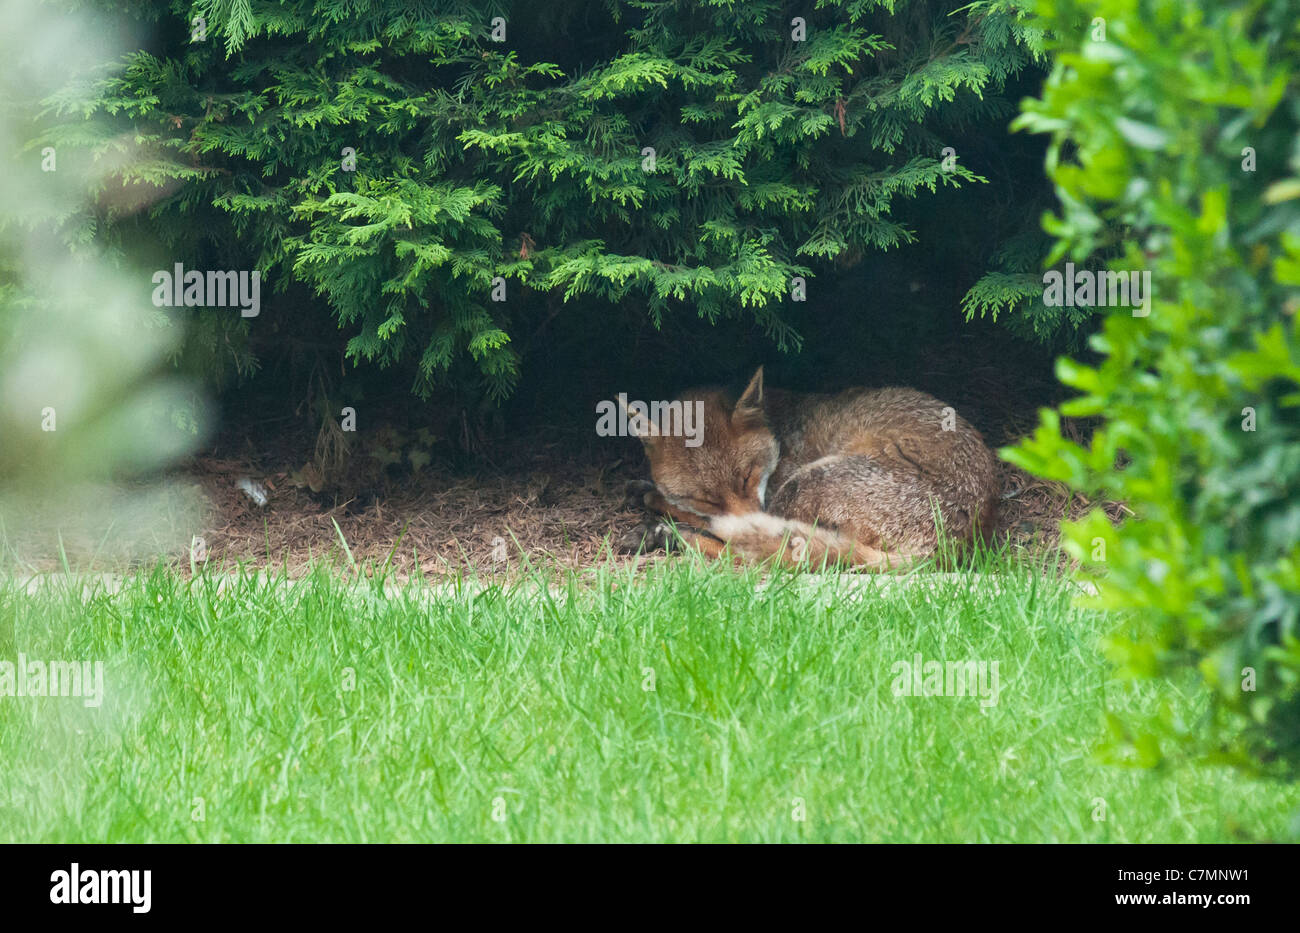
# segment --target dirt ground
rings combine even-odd
[[[210,566],[229,569],[240,564],[286,569],[297,576],[313,561],[328,560],[341,567],[390,564],[399,580],[414,573],[437,578],[469,572],[514,574],[525,567],[582,568],[610,559],[622,564],[666,559],[662,551],[640,555],[618,552],[618,542],[643,516],[623,506],[628,481],[649,478],[644,456],[636,439],[595,437],[591,422],[541,425],[531,430],[464,431],[458,438],[440,427],[437,441],[418,440],[423,431],[376,419],[367,431],[345,436],[332,421],[321,429],[305,417],[279,414],[258,423],[227,412],[227,428],[193,457],[162,477],[77,496],[60,494],[62,511],[52,511],[0,501],[0,564],[31,573],[71,568],[113,572],[156,564],[160,559],[186,573],[193,553]],[[1031,367],[1010,364],[990,352],[988,359],[962,361],[959,384],[927,386],[942,397],[960,399],[960,408],[996,449],[1030,433],[1056,384],[1017,376]],[[1062,517],[1078,517],[1092,505],[1086,498],[1001,463],[1004,496],[995,537],[1019,549],[1042,553],[1056,547]],[[1064,429],[1081,438],[1089,426],[1062,419]],[[262,506],[240,487],[241,481],[266,497]],[[1106,504],[1113,521],[1126,514],[1122,504]]]
[[[282,565],[297,573],[311,560],[331,555],[345,560],[340,535],[357,563],[390,561],[399,577],[418,571],[428,576],[517,570],[524,564],[580,568],[611,558],[620,563],[662,559],[663,553],[644,555],[617,553],[617,542],[641,517],[623,505],[627,481],[649,476],[636,442],[611,441],[604,452],[572,452],[575,448],[561,440],[522,439],[510,447],[514,454],[473,472],[433,465],[378,490],[313,492],[293,484],[294,464],[209,456],[196,459],[187,473],[201,485],[210,506],[202,531],[210,561]],[[1022,549],[1043,550],[1056,545],[1061,517],[1080,515],[1089,505],[1083,498],[1002,463],[1004,501],[996,536]],[[268,502],[260,507],[237,484],[246,477],[263,486]]]

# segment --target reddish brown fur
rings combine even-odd
[[[692,449],[682,437],[657,435],[642,421],[641,426],[656,490],[645,498],[647,505],[703,532],[690,532],[687,538],[709,556],[718,556],[725,547],[742,559],[818,564],[840,562],[883,570],[934,554],[938,544],[936,509],[948,535],[962,543],[993,530],[999,493],[995,460],[978,431],[933,396],[908,388],[851,389],[832,396],[764,390],[761,367],[737,401],[715,388],[689,390],[681,395],[682,403],[704,402],[703,443]]]

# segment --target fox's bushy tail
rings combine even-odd
[[[711,547],[700,541],[698,545],[715,557],[727,550],[738,559],[749,561],[774,561],[787,566],[821,568],[826,566],[839,565],[875,570],[889,570],[904,567],[926,554],[882,550],[834,530],[762,512],[719,516],[710,520],[708,531],[716,540]]]

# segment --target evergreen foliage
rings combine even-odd
[[[72,87],[49,104],[60,121],[43,139],[126,158],[121,180],[174,187],[141,226],[106,209],[61,220],[68,243],[121,241],[123,229],[147,227],[173,255],[192,263],[263,270],[281,328],[310,327],[318,319],[300,310],[310,295],[326,304],[344,334],[350,361],[415,362],[415,391],[424,395],[439,381],[474,382],[497,399],[509,394],[519,375],[519,339],[563,300],[597,318],[599,302],[632,302],[655,322],[685,311],[711,320],[748,314],[780,348],[799,345],[783,312],[796,277],[811,278],[830,261],[912,242],[915,233],[894,215],[899,203],[983,179],[960,160],[962,134],[1001,123],[1007,109],[997,92],[1041,55],[1042,36],[1003,0],[962,6],[930,0],[820,0],[815,4],[706,2],[410,3],[401,0],[152,0],[106,7],[153,25],[154,41],[89,86]],[[203,331],[213,348],[231,347],[246,325],[226,320]]]

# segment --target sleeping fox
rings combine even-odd
[[[947,535],[966,543],[993,530],[999,496],[996,462],[980,433],[943,403],[926,393],[906,388],[850,389],[835,395],[804,394],[765,389],[761,366],[737,400],[720,388],[689,389],[680,396],[683,404],[703,403],[703,435],[695,446],[637,412],[629,418],[629,428],[645,444],[654,483],[635,482],[628,487],[631,502],[676,520],[686,542],[712,557],[729,550],[736,560],[822,565],[834,562],[883,571],[934,555],[938,545],[937,514]]]

